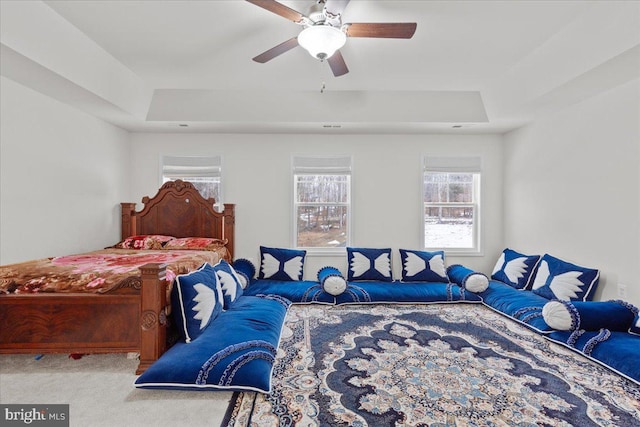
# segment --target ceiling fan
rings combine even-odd
[[[349,70],[339,49],[346,43],[347,37],[389,38],[411,39],[417,28],[417,23],[342,23],[342,14],[350,0],[318,0],[316,4],[312,5],[306,16],[274,0],[246,0],[249,2],[292,21],[304,27],[300,34],[272,48],[253,58],[255,62],[264,63],[300,45],[304,48],[313,56],[321,61],[326,59],[335,77],[346,74]]]

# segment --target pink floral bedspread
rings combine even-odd
[[[133,276],[139,276],[139,267],[149,263],[167,263],[167,280],[171,282],[176,275],[183,274],[196,269],[205,262],[215,264],[227,254],[224,247],[217,251],[167,250],[143,250],[107,249],[81,254],[29,261],[0,267],[0,294],[17,293],[60,292],[70,293],[75,292],[105,293],[117,288],[127,279]]]

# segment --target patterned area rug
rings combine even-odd
[[[640,387],[563,347],[547,341],[538,335],[483,306],[459,305],[387,305],[338,307],[292,306],[288,313],[274,372],[272,394],[237,393],[231,401],[223,426],[565,426],[640,426]]]

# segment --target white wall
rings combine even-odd
[[[640,306],[640,82],[635,80],[548,116],[539,118],[532,124],[505,135],[504,167],[505,189],[504,199],[505,245],[529,253],[547,253],[587,267],[600,268],[602,276],[596,298],[605,300],[617,298],[617,283],[628,285],[628,302]]]
[[[640,177],[639,82],[631,82],[558,112],[553,113],[503,137],[495,135],[283,135],[158,134],[126,132],[2,77],[0,83],[2,125],[0,129],[0,264],[96,249],[113,243],[119,238],[119,201],[139,201],[145,195],[154,195],[159,185],[159,159],[162,154],[201,155],[221,154],[223,158],[223,190],[226,202],[237,204],[236,256],[258,260],[258,245],[292,246],[290,155],[351,154],[354,160],[353,187],[354,200],[352,245],[419,249],[421,241],[420,189],[422,155],[481,155],[483,163],[483,257],[448,257],[449,264],[458,262],[488,273],[503,247],[508,246],[528,253],[549,253],[579,264],[602,269],[602,277],[597,299],[617,298],[617,283],[628,285],[628,301],[640,306]],[[306,278],[313,278],[318,268],[329,263],[344,269],[346,264],[343,256],[334,258],[312,257],[307,262]],[[400,270],[396,250],[395,271]]]
[[[475,136],[430,135],[421,136],[391,135],[280,135],[160,134],[140,133],[131,135],[133,168],[131,177],[133,201],[139,202],[144,195],[152,196],[158,190],[160,156],[164,154],[185,155],[208,155],[221,154],[223,158],[223,191],[225,202],[236,204],[236,258],[243,257],[258,261],[260,246],[292,247],[291,154],[314,155],[353,155],[353,214],[352,245],[368,247],[391,247],[395,249],[394,270],[399,271],[397,248],[419,249],[421,244],[421,200],[422,158],[423,154],[446,155],[480,155],[483,162],[483,193],[484,257],[447,258],[448,263],[460,263],[489,272],[502,248],[502,137],[493,135]],[[346,270],[345,255],[338,257],[309,257],[305,269],[305,278],[313,279],[319,268],[329,264]]]
[[[129,133],[0,76],[1,115],[0,140],[0,265],[21,261],[93,250],[117,242],[120,236],[120,202],[129,199]]]

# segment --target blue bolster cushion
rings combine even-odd
[[[346,281],[341,273],[337,268],[330,266],[325,266],[318,271],[317,275],[318,279],[324,291],[331,295],[336,296],[342,294],[345,290],[347,286]]]
[[[245,288],[252,283],[256,273],[256,269],[253,263],[247,259],[241,258],[233,261],[233,267],[236,272],[245,283],[242,283],[244,289]]]
[[[628,331],[639,309],[628,303],[620,300],[603,302],[595,301],[570,301],[552,300],[544,305],[542,312],[543,318],[548,325],[554,329],[564,331],[573,331],[579,329],[589,331],[595,331],[605,328],[611,331]]]
[[[448,266],[447,273],[450,281],[473,293],[483,292],[488,288],[489,282],[488,278],[485,274],[478,272],[472,270],[459,264]]]

